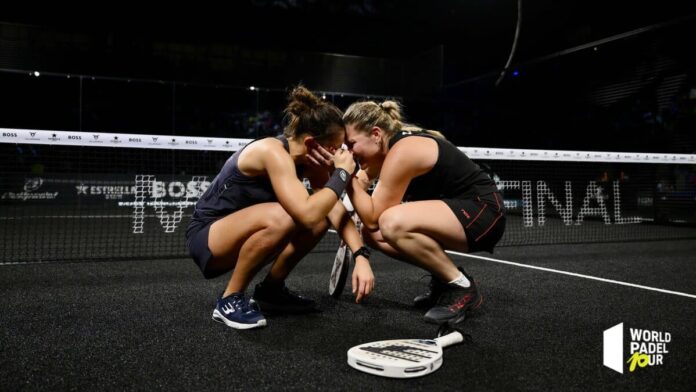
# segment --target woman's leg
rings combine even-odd
[[[208,245],[213,257],[208,267],[214,270],[235,268],[223,295],[223,298],[235,292],[243,292],[256,273],[286,247],[292,235],[296,230],[296,224],[290,216],[279,203],[263,203],[248,207],[227,216],[213,223],[210,228]]]
[[[469,310],[479,307],[482,302],[482,297],[470,276],[462,274],[443,250],[447,249],[468,252],[467,238],[461,223],[452,210],[445,202],[436,200],[406,203],[387,209],[379,219],[380,230],[386,242],[401,254],[409,261],[426,269],[439,279],[432,283],[430,292],[413,300],[417,307],[421,303],[428,306],[434,305],[424,316],[425,320],[432,323],[441,324],[445,322],[457,323],[462,321]]]
[[[291,237],[289,242],[278,256],[265,279],[266,282],[277,283],[283,282],[298,263],[305,256],[313,249],[324,236],[328,230],[330,224],[325,220],[311,229],[298,229]]]
[[[381,246],[391,255],[421,267],[431,272],[445,282],[458,278],[461,274],[444,250],[446,249],[464,252],[468,250],[467,239],[463,228],[460,222],[449,207],[443,201],[435,200],[404,203],[387,209],[379,218],[379,234],[388,247]],[[374,233],[372,239],[380,239]]]
[[[299,262],[320,240],[328,229],[328,223],[323,222],[310,229],[299,229],[295,232],[270,269],[264,281],[257,285],[254,291],[253,298],[264,313],[304,313],[314,311],[316,305],[315,301],[287,289],[284,282],[288,275]]]

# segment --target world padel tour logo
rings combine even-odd
[[[665,364],[667,355],[669,354],[668,345],[671,341],[671,333],[664,331],[657,331],[644,329],[628,328],[629,332],[627,336],[629,338],[629,351],[627,356],[625,356],[624,345],[624,324],[620,323],[604,331],[603,340],[603,365],[623,374],[625,365],[631,373],[638,369],[656,366],[661,366]]]

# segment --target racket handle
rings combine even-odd
[[[459,332],[455,331],[445,335],[434,339],[438,344],[442,348],[462,342],[464,339],[463,335]]]
[[[344,195],[341,200],[348,213],[352,214],[354,212],[354,208],[347,194],[344,194]]]

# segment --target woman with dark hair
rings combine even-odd
[[[347,134],[347,144],[360,163],[361,170],[348,189],[350,199],[363,224],[363,236],[370,245],[395,258],[409,262],[432,273],[430,291],[414,299],[415,305],[430,308],[425,315],[426,321],[437,323],[462,321],[468,310],[477,308],[483,302],[474,280],[453,262],[444,250],[453,250],[462,252],[491,251],[504,233],[505,221],[503,200],[494,182],[484,171],[438,132],[422,129],[403,122],[400,105],[394,101],[377,102],[367,101],[352,104],[346,111],[343,118]],[[380,178],[371,196],[366,191],[368,185]]]
[[[351,248],[357,250],[362,244],[359,234],[339,200],[356,166],[351,152],[341,149],[345,136],[341,110],[322,100],[300,85],[291,92],[289,104],[285,110],[287,125],[282,136],[258,139],[248,144],[230,157],[197,203],[186,233],[188,250],[206,279],[211,279],[232,270],[230,279],[213,312],[213,319],[236,329],[246,329],[265,326],[266,321],[261,311],[298,313],[310,311],[315,307],[314,301],[289,291],[284,282],[297,263],[318,243],[330,226],[334,226]],[[354,273],[360,283],[356,301],[371,291],[374,279],[368,260],[364,258],[357,258]],[[245,295],[246,288],[258,271],[269,262],[273,263],[265,280],[257,285],[252,299]],[[315,191],[310,196],[301,178],[307,178]],[[324,157],[318,155],[318,146],[323,146]]]

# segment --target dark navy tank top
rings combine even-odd
[[[432,169],[428,172],[411,180],[403,200],[408,201],[444,199],[452,198],[459,199],[469,199],[499,191],[494,182],[484,171],[453,144],[446,139],[433,136],[425,132],[399,131],[389,141],[389,148],[393,147],[397,142],[407,137],[425,137],[436,141],[438,148],[438,158]]]
[[[273,202],[278,200],[274,192],[270,179],[266,176],[246,176],[240,171],[238,163],[239,157],[246,147],[260,139],[251,142],[236,152],[227,160],[218,174],[213,180],[208,188],[196,203],[192,218],[187,228],[186,237],[190,237],[191,232],[211,222],[252,205],[268,202]],[[286,151],[290,151],[288,141],[283,135],[276,138],[281,140]],[[301,167],[297,167],[299,177],[301,174]]]

